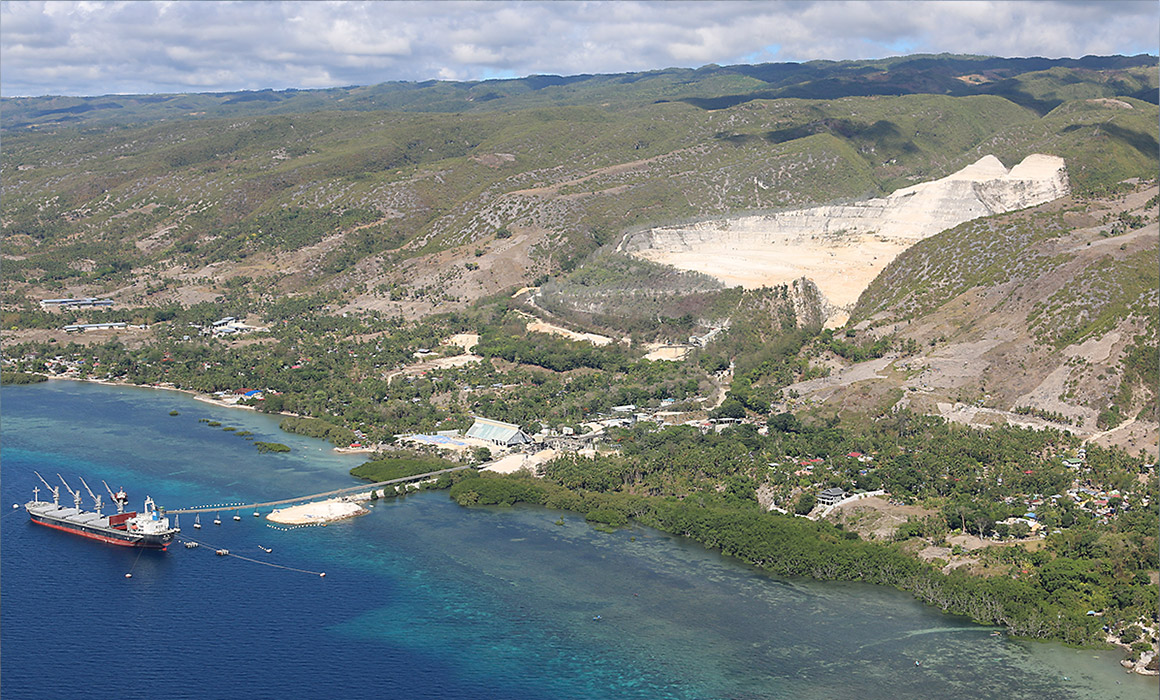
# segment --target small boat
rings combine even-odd
[[[260,514],[256,509],[253,513],[253,517],[260,517]]]
[[[193,527],[196,529],[201,529],[200,519],[200,515],[195,515],[195,521]]]
[[[241,521],[242,519],[240,515],[234,515],[233,518],[234,521]]]
[[[215,553],[219,556],[226,556],[230,553],[228,549],[218,549]]]
[[[272,548],[268,548],[260,545],[258,545],[259,549],[267,553],[271,553],[272,552]]]
[[[213,524],[217,525],[221,525],[220,515],[216,516],[213,522]]]
[[[184,546],[186,547],[184,548],[190,549],[199,547],[199,543],[195,542],[186,542]]]

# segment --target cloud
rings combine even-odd
[[[498,75],[605,73],[760,61],[871,58],[915,52],[947,52],[1013,56],[1078,57],[1086,54],[1157,53],[1160,6],[1151,1],[974,1],[918,2],[913,0],[760,2],[20,2],[0,2],[0,92],[6,95],[213,91],[380,83],[388,80],[481,79]]]

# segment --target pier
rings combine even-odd
[[[230,511],[246,509],[254,509],[278,506],[295,503],[303,503],[311,501],[356,493],[407,482],[422,480],[438,476],[442,474],[469,469],[479,468],[471,465],[465,465],[404,477],[328,491],[320,493],[272,501],[244,504],[199,507],[178,509],[163,509],[164,514],[176,514]]]

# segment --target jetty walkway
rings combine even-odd
[[[304,502],[367,491],[391,485],[435,477],[442,474],[468,469],[478,469],[478,466],[464,465],[410,476],[334,490],[320,493],[273,501],[244,504],[212,506],[177,509],[164,509],[164,514],[178,514],[229,511],[247,509],[255,509]]]

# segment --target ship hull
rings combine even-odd
[[[43,526],[95,540],[119,546],[165,550],[174,540],[174,533],[150,534],[134,533],[101,526],[102,525],[73,522],[66,518],[53,517],[47,514],[30,512],[30,521]]]

